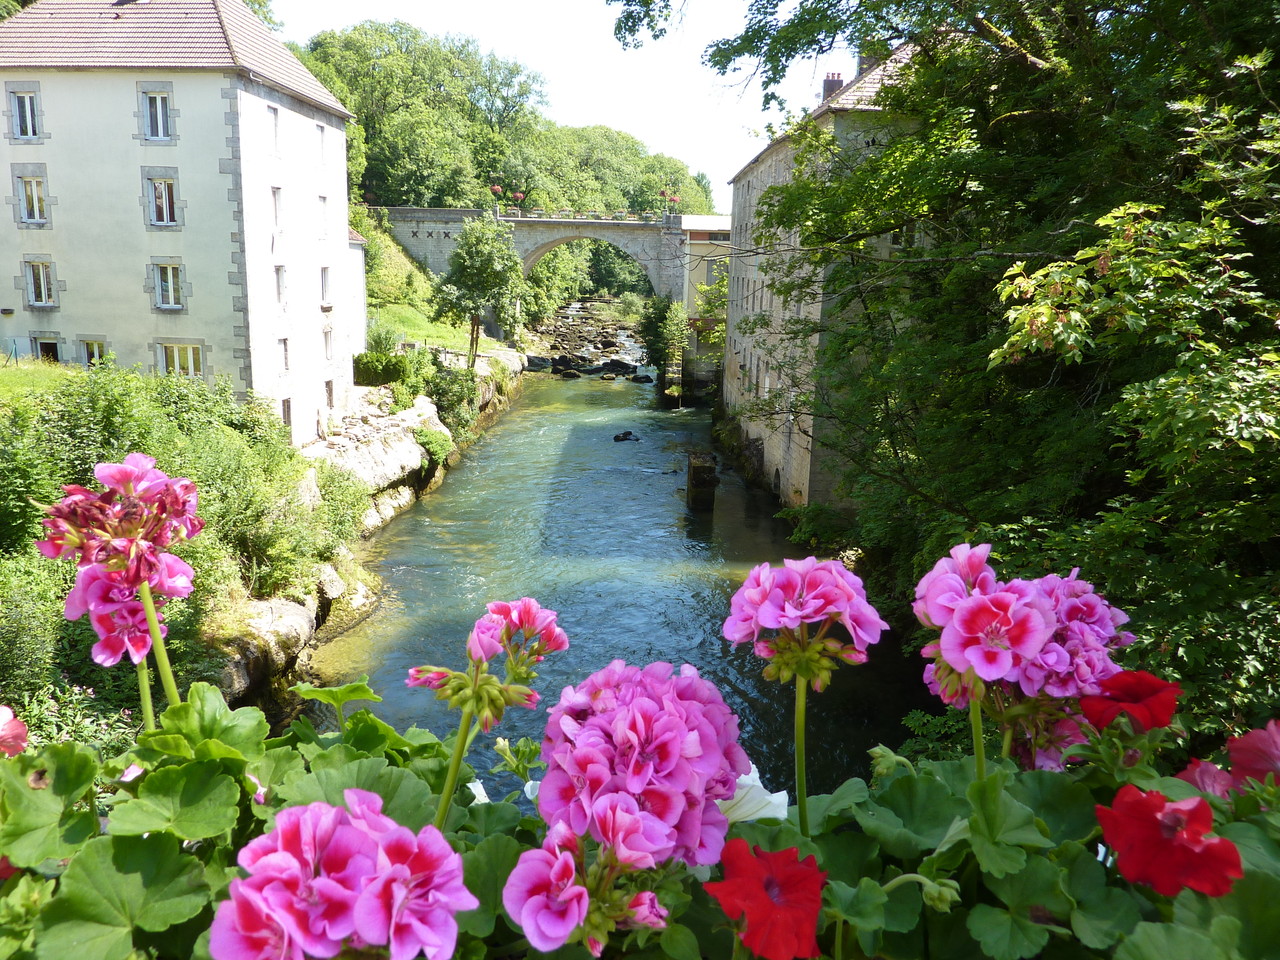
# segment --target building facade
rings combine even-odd
[[[5,91],[0,167],[7,175],[5,200],[11,214],[0,223],[0,302],[0,350],[9,356],[34,356],[61,363],[88,364],[111,353],[119,364],[157,373],[231,379],[238,392],[267,397],[290,428],[295,444],[315,438],[346,404],[352,382],[351,356],[364,348],[365,296],[362,244],[348,229],[345,130],[350,114],[239,0],[42,0],[0,23],[0,75]]]
[[[760,201],[770,187],[790,183],[796,162],[795,145],[788,135],[774,140],[733,177],[731,258],[722,392],[727,409],[737,414],[744,452],[753,469],[786,506],[840,503],[834,457],[821,443],[823,424],[812,417],[808,398],[816,386],[812,382],[813,357],[820,346],[818,333],[803,340],[780,333],[789,326],[820,327],[819,321],[829,320],[828,307],[820,296],[801,302],[785,302],[770,289],[770,261],[782,251],[756,246]],[[882,63],[865,65],[853,81],[843,84],[838,74],[826,78],[821,104],[808,114],[808,120],[831,130],[844,150],[873,149],[893,132],[897,122],[884,116],[874,100],[882,85],[891,80],[911,53],[905,45]],[[797,248],[798,237],[782,238],[781,247]]]

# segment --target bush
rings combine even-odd
[[[354,384],[362,386],[380,386],[403,380],[409,373],[409,366],[406,356],[371,351],[356,355],[353,359]]]
[[[8,556],[0,555],[0,702],[14,703],[56,679],[63,601],[71,583],[65,565],[53,565],[28,546],[27,550]]]
[[[420,427],[415,433],[415,438],[427,454],[432,464],[443,464],[455,446],[449,433]]]
[[[471,430],[475,423],[479,393],[477,377],[474,370],[442,367],[435,371],[426,387],[426,393],[435,401],[440,420],[449,430],[458,444],[468,443],[473,437]]]

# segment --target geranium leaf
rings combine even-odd
[[[432,820],[436,806],[436,799],[428,785],[407,769],[389,766],[385,758],[362,758],[336,767],[324,767],[283,784],[278,789],[278,796],[291,804],[304,804],[322,801],[334,806],[346,806],[343,793],[346,789],[357,788],[375,793],[383,798],[382,812],[400,824],[416,832]]]
[[[179,852],[178,839],[165,833],[147,837],[98,837],[86,844],[64,872],[57,895],[42,911],[37,925],[36,952],[40,960],[124,960],[134,952],[133,928],[157,933],[196,916],[206,905],[209,895],[199,860]]]
[[[1231,956],[1220,947],[1205,933],[1198,929],[1179,924],[1143,922],[1137,925],[1118,947],[1114,955],[1115,960],[1231,960]]]
[[[487,837],[472,850],[462,855],[465,887],[480,900],[479,907],[457,914],[460,931],[479,937],[487,937],[492,933],[498,913],[502,910],[502,892],[508,877],[516,865],[521,851],[521,845],[514,837],[503,834],[494,834]]]
[[[886,853],[899,858],[912,858],[934,848],[946,835],[955,817],[967,813],[964,802],[954,796],[942,782],[928,777],[904,776],[896,779],[871,802],[854,807],[854,815],[863,830],[878,840]]]
[[[1140,919],[1138,905],[1131,890],[1107,887],[1105,868],[1082,844],[1072,843],[1063,845],[1058,862],[1066,868],[1066,892],[1077,904],[1070,917],[1070,928],[1084,945],[1093,949],[1105,949],[1133,929]]]
[[[1036,825],[1034,814],[1028,807],[1018,802],[1005,791],[1006,773],[999,771],[981,781],[976,781],[969,787],[968,796],[973,812],[969,818],[971,846],[983,870],[995,877],[1002,877],[1020,870],[1026,862],[1026,852],[1023,847],[1048,847],[1052,845]]]
[[[513,834],[520,820],[520,810],[513,804],[503,802],[475,803],[466,808],[466,819],[459,828],[459,832],[468,832],[484,836],[490,836],[498,834]]]
[[[1224,919],[1238,920],[1242,925],[1238,950],[1241,956],[1271,960],[1280,959],[1280,911],[1275,907],[1280,901],[1280,876],[1246,868],[1245,876],[1236,880],[1230,892],[1223,897],[1207,898],[1185,889],[1174,901],[1174,917],[1176,922],[1203,930]]]
[[[161,768],[149,774],[143,779],[136,797],[119,804],[112,810],[109,820],[111,833],[122,835],[137,835],[154,832],[168,831],[183,839],[190,840],[216,836],[230,830],[236,824],[241,789],[232,778],[221,772],[218,762],[206,761]]]
[[[414,745],[402,736],[393,728],[366,710],[356,711],[347,721],[343,741],[361,752],[373,755],[383,755],[389,750],[410,750]]]
[[[382,698],[368,686],[368,675],[363,675],[360,680],[335,687],[319,687],[307,682],[297,684],[289,688],[290,692],[305,699],[314,700],[331,705],[341,716],[345,705],[351,702],[362,700],[381,702]]]
[[[808,798],[809,819],[815,833],[822,833],[833,829],[847,819],[847,815],[854,806],[865,801],[870,794],[865,782],[858,778],[851,778],[840,785],[834,793],[812,796]],[[827,822],[834,819],[835,823]]]
[[[847,831],[835,834],[822,834],[813,838],[819,853],[818,860],[827,871],[830,882],[839,880],[849,884],[857,883],[861,877],[872,874],[879,875],[879,865],[877,860],[874,869],[868,866],[878,855],[878,845],[872,838],[861,832]]]
[[[1097,829],[1097,820],[1094,810],[1094,802],[1090,791],[1082,783],[1066,781],[1060,774],[1047,771],[1030,771],[1021,775],[1009,788],[1009,794],[1026,806],[1046,825],[1054,845],[1070,840],[1083,840]]]
[[[1034,956],[1047,944],[1050,934],[1048,929],[1026,918],[986,904],[977,904],[970,913],[967,922],[968,931],[980,944],[984,953],[996,960],[1021,960]]]
[[[824,892],[827,916],[833,921],[842,919],[850,923],[860,932],[874,932],[884,928],[885,908],[888,897],[880,883],[864,876],[855,887],[839,881],[829,881]]]
[[[699,946],[697,938],[689,928],[679,923],[670,923],[661,933],[659,940],[660,945],[667,955],[675,960],[702,960],[702,952]]]
[[[261,710],[249,706],[231,711],[218,688],[206,683],[193,683],[190,688],[187,701],[169,707],[159,718],[159,724],[164,731],[182,736],[196,751],[207,741],[219,741],[217,756],[237,756],[246,760],[260,759],[265,752],[265,742],[269,733],[269,726]],[[210,745],[206,753],[214,748]],[[224,747],[234,753],[225,752]]]
[[[70,856],[85,842],[99,833],[98,820],[93,810],[79,807],[79,803],[92,787],[98,768],[96,757],[86,747],[73,743],[47,745],[38,755],[22,754],[0,765],[0,787],[3,791],[0,809],[0,847],[15,865],[33,867],[50,858],[58,859]]]
[[[176,734],[162,733],[158,731],[140,733],[138,740],[139,745],[136,752],[145,758],[149,754],[156,754],[156,761],[162,757],[178,757],[182,759],[194,759],[193,745],[183,736]]]

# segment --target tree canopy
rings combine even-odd
[[[1206,723],[1255,724],[1279,696],[1273,641],[1280,636],[1280,609],[1274,589],[1280,569],[1280,439],[1275,404],[1280,378],[1280,272],[1275,214],[1280,201],[1280,103],[1271,55],[1280,45],[1276,4],[1210,0],[1146,0],[1120,5],[1081,0],[997,0],[980,4],[887,0],[744,0],[745,28],[707,48],[706,60],[721,71],[749,66],[774,85],[792,62],[842,46],[872,55],[909,41],[911,60],[861,122],[873,135],[850,136],[803,121],[787,131],[797,159],[793,180],[765,193],[755,241],[772,255],[773,287],[785,299],[826,304],[817,323],[786,316],[754,320],[779,342],[785,385],[751,412],[768,419],[792,401],[815,414],[815,438],[838,455],[853,540],[868,553],[883,590],[907,594],[925,562],[962,538],[988,539],[1027,572],[1078,564],[1123,607],[1142,604],[1145,630],[1162,641],[1144,648],[1148,666],[1171,665],[1183,676]],[[670,0],[616,0],[622,36],[659,35],[674,12]]]

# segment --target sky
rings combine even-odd
[[[518,62],[543,77],[546,102],[540,109],[549,119],[563,126],[607,125],[635,136],[653,153],[667,154],[686,163],[692,173],[705,172],[710,179],[717,213],[729,213],[731,197],[728,181],[767,144],[762,134],[767,123],[779,123],[784,115],[776,108],[762,109],[760,88],[743,73],[722,77],[700,63],[707,44],[735,34],[742,22],[747,0],[688,0],[682,17],[660,41],[647,40],[639,50],[624,50],[612,35],[616,10],[603,0],[356,0],[272,0],[272,12],[283,24],[282,39],[303,44],[319,31],[340,29],[365,20],[387,22],[402,20],[434,36],[455,35],[475,38],[481,51]],[[809,109],[819,101],[823,78],[829,70],[852,78],[854,56],[844,49],[817,61],[794,64],[780,91],[793,111]]]

